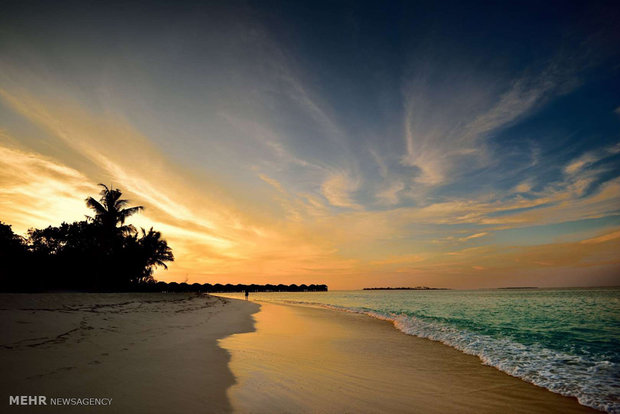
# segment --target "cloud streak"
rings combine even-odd
[[[577,86],[578,82],[570,68],[559,69],[563,63],[559,61],[553,61],[539,74],[533,74],[534,70],[527,71],[518,77],[500,82],[496,79],[480,77],[482,71],[458,67],[459,73],[452,69],[445,69],[437,74],[421,72],[404,89],[405,100],[404,125],[406,152],[402,159],[404,165],[417,168],[419,172],[414,179],[415,183],[433,187],[455,181],[474,166],[480,168],[487,163],[485,141],[494,132],[506,127],[540,107],[555,95],[564,94]]]
[[[355,191],[359,188],[360,184],[359,180],[351,177],[350,173],[343,171],[338,171],[333,173],[322,183],[321,188],[323,194],[332,206],[356,209],[362,209],[361,205],[354,202],[352,196]]]

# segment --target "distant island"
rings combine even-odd
[[[446,288],[436,288],[423,286],[419,286],[417,287],[381,287],[363,288],[363,290],[450,290],[452,289]]]
[[[538,289],[538,287],[525,286],[521,287],[501,287],[497,289],[508,289],[506,290],[515,289]]]

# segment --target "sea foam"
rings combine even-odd
[[[414,316],[403,313],[381,312],[365,308],[348,307],[321,303],[286,300],[283,302],[316,306],[341,311],[363,314],[382,320],[391,321],[397,329],[407,334],[440,342],[467,354],[478,356],[484,364],[497,368],[506,373],[559,394],[577,398],[580,404],[611,413],[620,413],[620,381],[618,364],[605,360],[601,361],[551,350],[536,344],[524,345],[505,338],[500,339],[456,328],[444,323],[430,322]]]

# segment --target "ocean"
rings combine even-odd
[[[573,288],[569,289],[509,289],[487,290],[397,290],[309,292],[305,293],[250,293],[252,300],[320,306],[342,311],[361,313],[377,318],[392,321],[396,329],[405,333],[441,342],[465,353],[478,356],[482,362],[516,377],[563,395],[576,397],[581,404],[611,413],[620,413],[620,288]],[[223,294],[222,296],[241,297],[241,294]]]

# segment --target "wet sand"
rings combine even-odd
[[[564,397],[505,374],[492,367],[483,365],[477,357],[464,354],[443,344],[401,333],[389,322],[377,320],[367,316],[301,306],[261,303],[261,311],[255,315],[256,331],[227,337],[218,342],[231,353],[230,367],[238,382],[229,389],[228,393],[234,411],[241,413],[528,413],[594,413],[599,412],[577,404],[576,399]]]
[[[40,413],[91,412],[114,413],[224,413],[232,411],[225,391],[236,381],[228,367],[229,354],[217,346],[217,340],[233,333],[248,332],[253,329],[252,315],[260,306],[249,302],[189,294],[70,294],[0,295],[0,368],[1,412]],[[95,407],[9,406],[10,395],[22,395],[54,397],[85,397],[112,398],[112,405]]]

